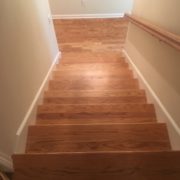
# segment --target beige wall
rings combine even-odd
[[[134,4],[133,12],[134,14],[144,18],[174,33],[176,33],[180,35],[180,25],[179,20],[180,16],[179,9],[180,5],[180,1],[178,0],[148,0],[133,0],[135,1]]]
[[[49,0],[50,2],[51,7],[52,11],[52,14],[57,15],[68,14],[66,15],[73,14],[91,14],[116,13],[120,13],[127,12],[131,11],[132,5],[133,0],[83,0]]]
[[[48,1],[44,0],[6,0],[0,2],[0,53],[0,154],[11,155],[14,151],[16,140],[16,133],[25,115],[49,69],[58,51],[56,40],[52,23],[49,24],[48,19],[49,10]]]
[[[128,37],[126,43],[126,51],[152,88],[174,120],[176,124],[180,128],[180,90],[180,52],[161,42],[147,33],[135,26],[131,24],[129,28]],[[180,23],[178,22],[180,18],[179,8],[180,6],[180,0],[135,0],[133,10],[133,14],[143,18],[172,32],[176,33],[180,35]]]

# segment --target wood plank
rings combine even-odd
[[[90,67],[89,68],[89,70],[93,70],[104,69],[102,68],[107,69],[108,67],[111,71],[113,68],[116,69],[118,68],[119,70],[129,68],[129,67],[128,63],[124,61],[120,61],[117,63],[110,63],[112,62],[106,63],[101,62],[87,63],[88,62],[84,63],[66,63],[66,61],[61,61],[60,63],[56,65],[57,70],[61,70],[61,67],[63,71],[65,69],[69,70],[72,69],[72,71],[77,69],[80,70],[86,68]],[[93,60],[96,61],[96,59]],[[88,56],[87,59],[88,61]]]
[[[116,41],[119,39],[123,42],[125,41],[125,36],[127,32],[127,29],[128,21],[124,19],[99,19],[93,20],[89,19],[83,20],[84,19],[79,20],[54,20],[56,33],[58,41],[58,42],[62,43],[69,42],[67,43],[77,42],[81,43],[86,40],[87,41],[93,42],[93,41],[97,42],[101,42],[108,41],[112,42],[113,40]]]
[[[80,81],[82,83],[83,81],[88,82],[90,83],[94,81],[95,83],[98,79],[99,80],[108,82],[106,81],[130,81],[134,80],[133,76],[128,75],[127,77],[126,74],[121,76],[116,76],[118,75],[114,76],[100,75],[93,74],[95,75],[68,75],[68,74],[66,75],[63,73],[60,74],[55,76],[53,76],[52,80],[57,81],[63,81],[67,82],[72,81],[70,82],[74,81],[78,81],[76,82]]]
[[[67,64],[84,63],[123,63],[121,64],[125,63],[125,59],[122,53],[117,53],[113,51],[111,52],[92,52],[66,52],[62,53],[62,58],[60,64]]]
[[[69,97],[71,98],[63,97],[45,97],[43,102],[45,103],[43,104],[84,104],[88,105],[93,104],[111,104],[128,103],[146,103],[146,99],[145,96],[138,97],[136,96],[125,96],[121,97]]]
[[[105,83],[106,81],[106,84],[110,82],[115,82],[119,81],[119,83],[122,83],[126,81],[130,81],[131,82],[135,80],[136,82],[137,80],[132,77],[134,76],[127,75],[129,76],[124,75],[120,76],[115,75],[117,76],[98,75],[68,75],[69,74],[65,75],[64,72],[61,76],[60,74],[57,76],[53,76],[52,81],[61,81],[62,83],[66,82],[66,84],[68,83],[70,84],[72,82],[82,83],[86,83],[90,84],[95,83],[98,81],[99,82]]]
[[[93,105],[81,105],[78,104],[74,105],[40,105],[38,108],[38,112],[41,113],[80,113],[110,113],[129,112],[144,112],[149,113],[147,112],[154,113],[154,106],[151,104],[126,104],[110,105],[112,104],[100,105],[97,104]]]
[[[80,70],[75,70],[77,69],[73,70],[73,71],[67,68],[63,70],[63,71],[59,69],[58,71],[58,69],[53,72],[53,76],[72,76],[76,75],[77,77],[77,75],[82,76],[104,76],[108,77],[106,76],[112,77],[117,76],[122,77],[120,76],[127,77],[125,76],[129,77],[129,76],[133,77],[133,75],[132,71],[127,68],[118,68],[117,66],[115,70],[115,68],[110,70],[111,69],[106,68],[106,69],[99,66],[98,68],[94,69],[91,70],[87,68],[85,69],[81,68]]]
[[[150,117],[134,117],[128,118],[112,117],[114,118],[105,117],[101,118],[103,117],[97,119],[97,118],[86,117],[86,118],[82,119],[84,118],[70,119],[66,118],[54,119],[37,119],[36,122],[37,125],[56,124],[63,124],[76,125],[90,124],[88,125],[95,124],[110,124],[129,123],[149,123],[156,122],[156,118]]]
[[[58,180],[108,180],[110,179],[117,180],[179,180],[180,178],[180,152],[115,152],[117,153],[109,152],[102,153],[74,153],[52,154],[37,154],[15,155],[13,157],[15,172],[14,180],[51,180],[49,179]]]
[[[108,91],[107,90],[103,91],[96,91],[92,90],[88,91],[89,90],[84,91],[80,90],[73,90],[71,91],[51,91],[45,92],[44,99],[43,98],[45,105],[46,103],[49,104],[107,104],[129,103],[144,103],[148,102],[146,100],[145,92],[140,90],[134,90],[136,91],[131,90],[123,91],[114,90]]]
[[[85,40],[80,42],[62,43],[62,42],[58,44],[58,45],[62,52],[68,53],[71,52],[106,52],[112,52],[112,51],[121,53],[121,52],[124,47],[124,40],[119,39],[114,42],[107,40],[107,42],[102,39],[102,43],[97,42],[95,39],[90,43],[88,40]]]
[[[85,152],[108,151],[161,151],[170,150],[170,144],[166,126],[165,124],[150,123],[148,124],[116,124],[112,125],[108,124],[86,125],[59,125],[37,126],[39,125],[30,126],[29,129],[26,150],[27,153],[46,153],[69,152]]]
[[[147,117],[152,118],[156,118],[154,107],[153,105],[147,104],[137,104],[133,103],[135,104],[119,104],[97,105],[83,105],[79,104],[73,105],[42,105],[38,107],[37,119],[88,119],[94,119],[92,118],[99,119],[97,118],[102,119],[112,118],[113,121],[114,117],[116,119],[125,118],[142,118]]]
[[[123,48],[125,40],[125,37],[127,33],[127,28],[128,22],[125,20],[116,20],[114,19],[110,21],[108,20],[102,19],[93,23],[90,19],[80,23],[75,20],[77,22],[72,22],[68,23],[64,21],[56,23],[55,24],[56,34],[60,49],[64,52],[105,52],[109,51],[110,52],[114,51],[121,52],[121,48]]]
[[[103,77],[100,79],[91,79],[85,78],[81,80],[82,79],[78,79],[76,80],[67,78],[60,80],[51,80],[49,83],[49,90],[88,90],[103,90],[124,89],[138,89],[139,87],[138,80],[134,79],[122,80],[121,78],[119,79],[110,79],[105,77],[104,79]]]
[[[133,76],[132,71],[128,70],[124,70],[124,71],[115,72],[115,71],[97,71],[90,71],[86,72],[82,71],[76,71],[70,72],[72,71],[64,72],[54,71],[53,76],[52,74],[53,78],[51,79],[55,80],[62,79],[93,79],[95,78],[100,79],[104,78],[105,79],[124,79],[128,80],[129,79],[133,79]]]
[[[127,67],[128,67],[128,64],[125,63],[125,59],[124,57],[120,57],[115,59],[114,57],[114,59],[109,56],[105,57],[98,57],[94,58],[92,57],[88,57],[84,58],[82,55],[82,57],[78,54],[83,54],[81,53],[74,53],[74,57],[70,58],[72,57],[64,57],[65,55],[62,57],[60,64],[57,65],[57,68],[60,68],[60,66],[66,64],[66,65],[69,64],[79,64],[96,63],[116,63],[122,66]],[[90,52],[85,52],[88,53]],[[70,51],[69,53],[71,53]]]
[[[128,70],[128,64],[123,61],[124,62],[118,63],[108,63],[110,64],[102,63],[85,63],[81,64],[83,63],[75,64],[61,64],[61,63],[58,65],[57,66],[59,72],[70,71],[83,71],[87,72],[92,71],[119,71]]]
[[[132,96],[136,96],[138,97],[145,96],[145,91],[143,90],[131,90],[125,89],[127,90],[103,90],[99,91],[95,90],[78,90],[60,91],[47,91],[44,93],[44,97],[48,97],[46,98],[53,97],[69,97],[67,98],[74,97],[106,97],[115,97]]]

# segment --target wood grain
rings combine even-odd
[[[85,76],[81,75],[82,76],[78,75],[72,75],[74,76],[69,75],[65,76],[62,72],[61,74],[58,75],[60,76],[54,76],[53,79],[55,81],[62,81],[63,84],[64,81],[68,83],[69,81],[74,82],[80,82],[82,83],[84,81],[90,84],[91,83],[96,82],[96,80],[99,81],[109,81],[113,79],[115,80],[113,81],[135,81],[133,82],[138,81],[132,77],[129,76],[129,77],[125,75],[126,76],[109,76],[105,75],[107,76],[98,75],[94,74],[96,75],[83,75]]]
[[[116,71],[127,70],[128,66],[128,64],[124,62],[120,63],[107,63],[109,64],[105,63],[84,63],[68,64],[62,64],[57,67],[59,67],[58,71],[62,72],[67,71],[87,71],[85,72],[92,71]]]
[[[64,90],[58,91],[46,91],[44,95],[45,98],[56,97],[68,97],[66,98],[75,97],[80,97],[78,98],[85,97],[125,97],[131,96],[129,97],[142,97],[146,96],[145,93],[145,91],[143,90],[137,89],[139,90],[131,90],[127,89],[125,90],[103,90],[99,91],[91,90],[76,90],[62,91]]]
[[[96,113],[100,112],[105,113],[110,112],[114,113],[125,112],[147,112],[154,113],[154,105],[150,104],[131,104],[125,103],[127,104],[110,105],[112,104],[100,105],[97,104],[93,105],[83,105],[79,104],[75,105],[40,105],[38,109],[38,112],[41,113],[56,113],[54,112],[63,113],[91,113],[89,112]]]
[[[120,63],[124,64],[125,63],[125,59],[123,54],[114,52],[115,51],[109,52],[85,52],[81,51],[83,52],[67,52],[62,54],[61,64],[66,64],[89,63]]]
[[[87,71],[87,72],[82,70],[80,71],[66,71],[62,72],[57,70],[53,72],[53,80],[57,80],[62,78],[63,79],[70,79],[77,78],[81,79],[90,78],[94,79],[95,78],[99,79],[103,78],[110,79],[110,78],[112,79],[116,78],[116,79],[120,78],[119,79],[125,78],[124,79],[128,80],[128,78],[133,78],[133,75],[131,70],[123,69],[120,70],[122,71],[105,71],[107,70],[101,71],[103,70],[95,71]]]
[[[96,124],[109,124],[130,123],[134,124],[141,123],[149,123],[156,122],[156,118],[154,117],[119,117],[120,116],[114,117],[110,117],[110,119],[107,115],[106,117],[95,118],[91,117],[81,118],[62,118],[62,117],[58,119],[44,119],[46,118],[41,119],[37,119],[36,124],[39,125],[49,125],[54,124],[58,125],[60,124],[78,125],[89,124],[87,125]]]
[[[60,49],[65,53],[68,52],[102,52],[106,51],[106,53],[112,51],[121,52],[121,49],[124,45],[126,35],[127,31],[128,21],[125,19],[120,19],[114,18],[116,19],[91,19],[85,20],[81,19],[73,20],[55,20],[54,22],[56,33],[56,34],[59,44]]]
[[[14,180],[53,180],[110,180],[108,179],[118,180],[179,180],[180,176],[180,152],[115,152],[117,153],[109,152],[105,152],[103,153],[73,153],[51,154],[35,154],[17,155],[13,156],[15,167],[15,172]]]
[[[146,103],[146,99],[145,96],[121,96],[123,97],[119,96],[121,97],[69,97],[71,98],[63,97],[45,97],[44,100],[44,104],[84,104],[88,105],[93,104],[112,104],[127,103]]]
[[[62,43],[77,42],[83,43],[81,42],[84,40],[90,40],[91,43],[93,41],[98,42],[105,42],[109,41],[111,42],[116,41],[125,40],[125,35],[127,31],[127,27],[128,21],[125,19],[117,18],[119,19],[115,19],[111,18],[113,19],[89,19],[63,20],[55,20],[54,23],[58,40]]]
[[[64,91],[60,90],[62,91],[51,91],[45,92],[44,99],[44,104],[91,104],[110,104],[129,103],[144,103],[144,105],[147,101],[146,100],[145,92],[141,90],[101,90],[103,91],[85,90],[86,91],[80,90]]]
[[[79,79],[77,80],[69,79],[55,80],[51,80],[49,83],[49,89],[52,90],[79,90],[77,89],[84,90],[102,90],[107,89],[105,90],[122,89],[138,89],[139,87],[138,81],[134,79],[125,80],[119,79],[110,79],[105,77],[104,79],[103,77],[100,79],[94,79],[84,78],[83,80]]]
[[[46,153],[69,152],[74,152],[113,151],[161,151],[170,150],[170,144],[167,131],[165,124],[160,124],[152,123],[150,124],[127,124],[101,125],[103,124],[95,125],[63,125],[35,126],[30,126],[29,129],[26,151],[28,153]]]
[[[37,118],[40,119],[90,119],[88,118],[93,119],[93,118],[98,119],[98,118],[102,119],[113,118],[111,119],[130,118],[143,118],[145,117],[154,118],[156,117],[155,113],[154,106],[149,104],[137,104],[133,103],[131,104],[110,104],[104,105],[106,104],[100,105],[84,105],[80,104],[76,105],[45,105],[39,106],[38,111]]]

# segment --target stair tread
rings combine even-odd
[[[80,76],[76,75],[70,76],[72,75],[57,75],[59,76],[54,75],[52,79],[52,80],[57,81],[65,81],[63,80],[68,81],[66,80],[71,81],[86,81],[91,82],[95,81],[96,83],[97,79],[99,82],[100,80],[103,81],[113,81],[111,80],[115,81],[119,80],[120,81],[124,81],[122,80],[126,81],[129,80],[127,81],[136,80],[132,77],[134,76],[125,76],[127,75],[123,76],[112,76],[114,77],[110,76],[102,75],[98,75],[92,74],[94,75],[84,75]]]
[[[105,52],[101,53],[102,52],[71,52],[69,53],[64,53],[62,56],[61,63],[72,63],[70,64],[77,63],[95,63],[99,62],[108,63],[112,63],[124,61],[124,58],[122,53],[108,52],[109,53]]]
[[[139,96],[137,97],[145,96],[145,91],[143,90],[130,90],[126,89],[128,90],[103,90],[99,91],[95,90],[76,90],[62,91],[64,90],[58,91],[46,91],[44,95],[46,97],[75,97],[73,96],[80,97],[113,97],[130,96]]]
[[[180,180],[180,152],[104,152],[102,153],[72,153],[50,154],[30,154],[14,155],[13,158],[15,171],[14,180],[21,180],[19,179],[28,180],[41,180],[39,179],[47,180],[51,179],[56,180],[93,180],[101,180],[99,179],[108,180],[110,179],[117,180],[121,179],[126,180],[136,180],[134,179],[143,180]]]
[[[38,112],[53,112],[62,112],[69,113],[71,112],[76,113],[87,112],[94,113],[99,112],[106,113],[110,112],[108,113],[128,112],[154,112],[154,105],[150,104],[133,104],[124,103],[120,104],[116,104],[118,105],[111,104],[107,104],[101,105],[97,104],[89,105],[83,105],[79,104],[71,105],[40,105],[38,109]]]
[[[127,63],[124,62],[120,63],[111,63],[107,64],[103,63],[88,63],[90,64],[86,63],[82,64],[83,63],[75,64],[60,64],[56,66],[58,67],[56,71],[62,72],[67,71],[81,71],[85,72],[94,71],[105,71],[103,72],[110,71],[120,71],[129,70],[128,65]]]
[[[102,90],[107,89],[105,90],[112,89],[138,89],[139,87],[138,81],[135,79],[124,80],[120,79],[112,79],[104,78],[100,79],[84,80],[79,79],[75,80],[67,78],[66,78],[62,80],[51,80],[49,83],[49,88],[50,90],[65,89],[70,89],[93,90]]]
[[[147,117],[139,118],[107,118],[102,118],[96,119],[98,118],[93,118],[89,117],[89,118],[70,119],[66,118],[56,119],[37,119],[36,124],[42,124],[40,125],[47,124],[101,124],[111,124],[128,123],[145,123],[156,122],[156,118]]]
[[[80,78],[83,77],[89,77],[87,76],[94,77],[98,77],[96,78],[102,77],[106,77],[113,78],[118,76],[119,77],[125,77],[129,78],[129,77],[133,78],[133,74],[132,71],[126,68],[120,68],[122,69],[118,69],[118,71],[113,70],[111,71],[103,69],[90,70],[86,70],[86,71],[82,69],[80,70],[73,70],[75,71],[69,70],[59,71],[58,69],[53,72],[53,77],[70,77],[68,78],[75,76],[79,76]]]
[[[129,66],[127,62],[125,60],[121,60],[121,61],[114,63],[115,62],[106,63],[100,62],[90,63],[86,62],[88,63],[82,63],[70,64],[62,63],[61,65],[61,61],[59,64],[55,65],[61,68],[58,70],[65,69],[67,68],[68,70],[69,68],[71,69],[75,68],[75,69],[79,68],[77,69],[88,69],[86,68],[91,69],[114,69],[121,68],[121,66],[123,70],[125,68],[121,65],[126,65],[127,67]]]
[[[129,104],[103,104],[97,105],[99,104],[91,105],[93,104],[88,105],[84,104],[68,104],[63,105],[59,104],[42,105],[38,107],[38,110],[37,119],[90,119],[94,118],[97,119],[106,119],[108,118],[114,120],[112,119],[127,118],[141,118],[145,117],[154,118],[156,117],[154,107],[152,104],[140,104],[133,103]]]
[[[121,97],[68,97],[44,97],[44,104],[88,104],[106,104],[110,103],[110,104],[127,103],[146,103],[146,99],[145,96],[126,96],[128,97],[125,96]]]
[[[170,150],[170,144],[167,129],[165,124],[151,123],[146,124],[116,124],[112,125],[108,124],[86,125],[47,125],[49,126],[41,125],[35,125],[29,127],[26,151],[28,153],[34,153],[38,152],[42,153],[59,152],[76,152],[99,151],[143,151]]]
[[[45,92],[44,97],[44,103],[55,104],[102,104],[100,103],[107,104],[111,104],[116,103],[114,104],[121,103],[144,103],[148,102],[146,100],[145,91],[141,90],[126,90],[128,91],[123,90],[117,91],[119,90],[111,90],[107,91],[103,90],[102,91],[90,90],[79,90],[81,91],[75,90],[64,91],[60,90],[62,91],[49,91]]]
[[[122,67],[123,68],[127,67],[128,68],[129,66],[127,62],[122,58],[117,61],[110,59],[109,60],[101,58],[102,59],[95,59],[97,58],[91,59],[90,60],[87,56],[86,58],[80,57],[75,57],[74,56],[74,60],[66,59],[68,58],[64,59],[62,58],[61,62],[55,66],[57,67],[55,68],[62,68],[66,67],[70,68],[68,67],[73,67],[73,68],[77,66],[82,67],[87,67],[87,66],[91,68],[92,67],[99,66],[111,68],[114,66]],[[78,58],[80,61],[79,62],[75,60],[76,59]]]

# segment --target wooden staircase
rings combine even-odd
[[[98,52],[92,49],[93,42],[87,42],[91,45],[89,49],[84,50],[85,41],[80,51],[73,47],[78,44],[77,37],[70,31],[73,42],[62,42],[63,46],[63,57],[53,73],[53,78],[49,83],[49,90],[45,92],[43,104],[38,107],[37,118],[36,124],[29,127],[26,150],[25,154],[17,154],[13,155],[14,166],[15,172],[13,180],[121,180],[180,180],[180,152],[172,151],[168,135],[166,124],[157,122],[155,110],[153,104],[148,104],[146,98],[145,92],[139,88],[138,80],[133,77],[132,71],[129,68],[121,52],[116,50],[114,51],[110,48],[112,36],[107,41],[108,46],[101,47],[103,38],[98,38],[96,43],[100,41]],[[59,21],[55,22],[58,37],[59,23],[62,31],[63,27],[71,24],[77,32],[79,26],[88,23],[88,20],[74,21]],[[91,27],[87,26],[85,31],[89,32],[88,27],[91,29],[97,20],[90,20]],[[115,28],[116,23],[125,26],[123,21],[112,20]],[[113,41],[113,47],[118,46],[118,43]],[[90,32],[88,37],[93,36]],[[99,37],[98,32],[95,36]],[[81,47],[79,42],[78,48]],[[106,35],[106,29],[104,29]]]

